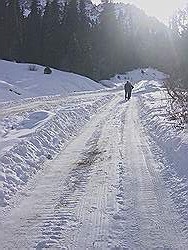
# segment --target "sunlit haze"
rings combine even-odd
[[[119,2],[130,3],[134,4],[138,7],[142,9],[150,16],[154,16],[158,18],[161,21],[167,24],[169,20],[169,18],[173,13],[176,9],[184,7],[185,5],[188,1],[186,0],[125,0],[119,1],[115,0],[112,2]],[[93,2],[98,4],[99,3],[102,1],[98,0],[92,0]]]

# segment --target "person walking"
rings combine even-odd
[[[124,86],[125,94],[125,100],[128,99],[129,100],[131,96],[132,92],[133,87],[134,88],[130,81],[127,81]]]

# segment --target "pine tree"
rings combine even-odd
[[[79,20],[78,17],[77,8],[77,4],[76,0],[71,0],[67,1],[64,9],[64,13],[62,25],[62,31],[64,34],[64,44],[63,55],[61,63],[61,68],[68,71],[74,70],[75,66],[76,56],[76,42],[77,24]],[[75,57],[75,62],[74,60]]]
[[[6,2],[5,0],[1,0],[0,3],[0,57],[2,58],[6,58],[7,54],[7,27],[8,29],[7,25],[6,20],[7,22],[7,14],[6,16],[7,11]]]
[[[85,1],[69,0],[65,8],[63,23],[64,37],[65,44],[64,57],[62,61],[62,68],[71,71],[78,73],[87,75],[91,73],[92,69],[91,68],[91,60],[90,58],[91,54],[90,52],[91,48],[91,44],[89,41],[89,24],[87,20],[87,16],[85,14]]]
[[[47,1],[43,18],[42,27],[42,48],[43,54],[42,58],[43,64],[50,66],[57,67],[60,65],[60,61],[62,54],[61,55],[62,39],[62,35],[61,33],[62,31],[60,23],[60,7],[57,0],[53,0],[55,1]]]
[[[81,73],[82,74],[87,75],[91,77],[93,76],[93,64],[92,59],[93,61],[92,54],[92,43],[91,39],[92,29],[90,25],[90,21],[91,22],[89,18],[86,14],[86,0],[80,0],[79,11],[80,26],[79,29],[78,37],[80,45],[81,52],[80,55],[79,70]]]
[[[23,14],[20,8],[19,0],[10,0],[8,7],[9,25],[9,40],[10,44],[9,47],[10,47],[9,51],[9,55],[11,59],[15,60],[19,60],[20,58],[21,52],[21,48],[23,44],[23,36],[22,32],[23,22]]]
[[[3,0],[0,3],[0,21],[1,19],[0,26],[0,30],[1,38],[0,47],[2,51],[0,52],[2,56],[8,59],[17,60],[19,60],[21,52],[22,42],[23,42],[22,35],[23,17],[18,0],[11,0],[7,1]]]
[[[24,54],[25,52],[25,57],[28,62],[35,63],[40,63],[42,62],[41,49],[41,35],[42,31],[41,26],[41,15],[42,15],[41,11],[41,7],[40,0],[33,0],[31,6],[31,11],[27,19],[26,28],[25,46]]]
[[[103,5],[103,10],[101,13],[100,18],[100,22],[96,25],[95,30],[95,45],[96,51],[94,56],[95,64],[95,68],[98,72],[98,77],[103,78],[109,77],[109,75],[116,73],[117,69],[117,49],[119,49],[118,44],[119,31],[117,18],[116,17],[116,13],[114,7],[115,6],[111,3],[105,2]]]

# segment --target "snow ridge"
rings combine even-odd
[[[93,98],[90,103],[79,104],[82,100],[78,98],[77,102],[70,103],[65,106],[56,107],[51,115],[46,111],[36,112],[32,112],[16,126],[10,121],[11,126],[13,126],[12,130],[7,129],[6,138],[9,133],[14,133],[19,139],[16,145],[15,145],[1,155],[0,160],[1,165],[0,174],[0,206],[5,206],[14,193],[15,194],[20,187],[27,182],[29,178],[39,170],[44,162],[51,159],[66,146],[70,139],[74,137],[91,118],[91,116],[95,113],[112,98],[113,95],[107,95]],[[32,132],[31,128],[35,130]]]
[[[182,224],[182,229],[188,238],[188,172],[186,167],[188,160],[188,153],[187,135],[185,130],[180,130],[175,126],[174,121],[172,121],[168,118],[168,114],[166,109],[167,103],[167,98],[166,94],[165,89],[159,88],[159,83],[154,81],[149,83],[150,87],[147,86],[148,82],[140,82],[141,87],[137,93],[139,97],[140,115],[141,120],[147,132],[150,136],[149,141],[158,162],[161,166],[158,170],[161,174],[168,189],[171,198],[177,210],[180,217],[180,224]]]

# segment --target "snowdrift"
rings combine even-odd
[[[88,78],[71,73],[58,71],[52,68],[52,74],[44,74],[44,67],[37,65],[24,64],[11,62],[0,60],[0,102],[1,106],[0,121],[0,206],[6,205],[8,200],[16,193],[19,188],[29,180],[31,176],[39,170],[44,162],[53,158],[68,142],[71,138],[75,136],[97,110],[110,100],[109,95],[94,97],[84,102],[84,94],[76,96],[75,92],[95,91],[105,89],[102,85]],[[8,114],[2,109],[9,106],[12,111]],[[61,98],[74,93],[73,99],[69,98]]]
[[[176,121],[170,119],[167,110],[167,102],[169,97],[163,88],[162,81],[142,81],[135,85],[134,95],[138,96],[138,103],[140,110],[140,117],[145,129],[148,138],[147,138],[156,157],[160,167],[156,170],[160,171],[168,189],[172,200],[177,210],[184,225],[184,230],[188,234],[187,222],[188,194],[188,131],[177,126]]]
[[[89,91],[98,90],[105,87],[100,84],[88,78],[78,75],[72,73],[64,72],[52,69],[52,74],[44,74],[44,67],[43,66],[18,63],[11,62],[0,60],[0,102],[2,102],[14,100],[18,100],[26,98],[43,96],[56,95],[60,95],[64,96],[74,92],[83,91]]]
[[[118,74],[110,79],[108,80],[104,80],[100,81],[100,83],[107,87],[113,88],[111,87],[117,87],[122,88],[122,85],[128,80],[129,80],[134,84],[140,81],[147,80],[147,81],[152,80],[163,80],[170,77],[162,72],[161,72],[156,69],[150,68],[147,68],[143,69],[138,69],[131,71],[128,72],[124,74]]]
[[[32,175],[42,168],[43,163],[54,158],[63,148],[65,148],[69,141],[80,132],[83,127],[99,109],[109,101],[110,101],[113,95],[104,95],[94,96],[86,101],[84,101],[84,96],[71,99],[71,98],[65,102],[60,103],[49,110],[40,110],[27,112],[8,116],[4,118],[0,128],[1,133],[0,138],[1,143],[0,146],[0,206],[4,206],[7,205],[8,201],[17,191],[23,185],[28,182]]]

